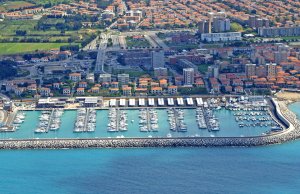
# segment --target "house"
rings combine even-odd
[[[77,85],[81,88],[87,88],[87,82],[79,82],[79,85]]]
[[[24,94],[22,93],[26,90],[25,89],[24,87],[15,87],[14,92],[16,95],[20,96],[22,94]]]
[[[57,82],[55,83],[53,83],[53,88],[55,89],[59,89],[61,85],[61,83]]]
[[[112,94],[118,94],[119,92],[119,88],[109,88],[109,92]]]
[[[234,89],[236,93],[243,93],[244,91],[243,87],[239,86],[236,86]]]
[[[205,88],[205,84],[203,80],[204,79],[197,79],[195,83],[196,87]]]
[[[96,94],[100,92],[100,91],[99,87],[92,87],[90,91],[91,93],[95,93]]]
[[[70,74],[69,75],[69,79],[74,82],[77,82],[81,80],[81,73],[72,73]]]
[[[112,88],[118,88],[119,86],[119,82],[112,82],[111,85]]]
[[[178,87],[176,86],[168,86],[168,94],[172,95],[177,94],[178,90],[177,92]]]
[[[225,86],[225,92],[231,93],[232,91],[232,86]]]
[[[131,96],[131,94],[132,88],[127,86],[122,88],[123,94],[125,96]]]
[[[70,88],[66,87],[68,88],[63,88],[63,95],[67,95],[67,96],[71,95],[71,91]]]
[[[159,86],[163,88],[167,88],[168,84],[167,80],[166,79],[163,79],[159,80]]]
[[[150,85],[152,87],[159,87],[159,83],[155,82],[151,82]]]
[[[77,88],[76,92],[78,96],[79,95],[84,95],[85,93],[85,89],[83,88]]]
[[[36,93],[37,89],[37,85],[35,84],[29,84],[31,85],[27,86],[27,90],[31,92]]]
[[[161,95],[162,93],[162,87],[152,87],[151,90],[151,94]]]
[[[44,97],[46,97],[50,96],[51,91],[50,88],[49,88],[44,87],[40,88],[39,92],[40,90],[40,95]]]
[[[135,94],[138,96],[143,96],[147,95],[147,88],[136,88],[135,90]]]

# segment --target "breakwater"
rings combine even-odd
[[[110,148],[133,147],[210,147],[233,146],[243,146],[248,147],[255,146],[259,146],[282,143],[296,139],[300,137],[300,124],[296,117],[296,115],[289,110],[284,102],[278,102],[272,99],[272,102],[275,108],[276,116],[288,127],[280,132],[270,134],[262,136],[248,137],[192,137],[170,138],[104,138],[82,139],[35,139],[13,140],[4,140],[0,141],[0,149],[42,149],[47,148],[51,149],[70,148]]]

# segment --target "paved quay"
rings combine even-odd
[[[285,102],[277,101],[273,100],[273,103],[276,108],[276,116],[288,127],[280,132],[269,134],[264,136],[246,137],[193,137],[171,138],[103,138],[95,139],[97,138],[89,139],[43,139],[9,140],[4,140],[0,141],[0,149],[50,149],[73,148],[115,148],[146,147],[213,147],[240,146],[245,147],[262,146],[282,143],[300,138],[300,124],[296,117],[296,115],[289,110]]]

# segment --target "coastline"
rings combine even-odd
[[[275,108],[276,116],[281,122],[287,126],[283,131],[262,136],[242,137],[195,137],[149,138],[104,138],[82,139],[41,139],[3,140],[0,141],[0,149],[52,149],[75,148],[130,148],[137,147],[135,148],[150,147],[244,147],[263,146],[275,144],[279,144],[296,139],[300,137],[300,124],[295,114],[288,110],[286,101],[278,101],[274,99],[270,99]]]

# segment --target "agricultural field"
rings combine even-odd
[[[6,55],[23,53],[27,53],[37,51],[49,50],[54,49],[58,49],[61,47],[59,46],[67,45],[67,43],[0,43],[0,55]]]

